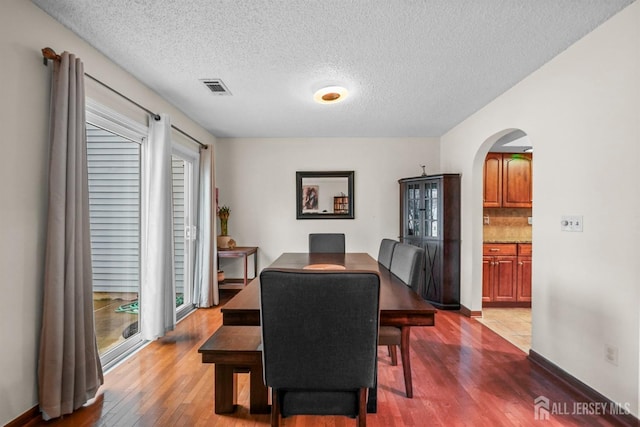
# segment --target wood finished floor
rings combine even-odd
[[[378,412],[367,416],[368,427],[417,426],[605,426],[614,425],[602,417],[585,415],[552,415],[549,421],[534,420],[534,399],[541,395],[570,408],[581,399],[543,371],[531,364],[522,351],[474,319],[467,318],[456,312],[438,311],[435,327],[413,328],[411,338],[414,399],[405,398],[401,364],[391,367],[384,348],[380,347]],[[152,343],[106,374],[104,384],[95,403],[61,419],[31,422],[30,426],[234,426],[269,426],[269,415],[252,415],[248,413],[248,375],[239,375],[238,392],[239,409],[232,415],[216,415],[213,411],[213,365],[202,364],[197,349],[221,324],[222,319],[219,307],[199,310],[179,323],[175,331]],[[343,417],[316,417],[300,416],[285,419],[283,425],[295,427],[327,426],[338,427],[355,425],[354,420]]]

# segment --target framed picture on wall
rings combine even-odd
[[[318,171],[314,172],[308,171],[297,171],[296,176],[296,199],[297,219],[354,219],[354,171]]]

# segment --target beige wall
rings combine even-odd
[[[640,270],[638,243],[640,239],[640,109],[640,3],[635,2],[504,94],[443,136],[441,150],[443,171],[463,172],[462,304],[473,310],[481,310],[482,162],[490,146],[506,129],[517,128],[526,132],[534,146],[533,261],[533,328],[532,349],[613,401],[629,404],[637,417],[639,401]],[[561,215],[583,215],[584,233],[560,232]],[[618,367],[604,361],[606,345],[616,346],[619,352]]]
[[[230,206],[229,234],[236,240],[239,246],[260,245],[260,266],[267,265],[283,252],[306,252],[308,248],[307,234],[313,232],[345,232],[347,251],[366,252],[376,257],[381,237],[397,238],[399,229],[399,178],[421,175],[420,164],[426,164],[429,173],[438,173],[439,151],[437,138],[341,138],[279,139],[219,139],[215,146],[218,157],[216,176],[220,204]],[[296,171],[318,171],[323,170],[355,170],[355,220],[296,220]],[[224,260],[221,264],[227,277],[233,276],[234,266]]]
[[[204,142],[212,144],[216,139],[150,90],[85,43],[30,2],[25,0],[2,0],[0,4],[0,56],[3,60],[0,69],[0,125],[2,129],[2,154],[0,158],[0,189],[3,202],[0,208],[0,291],[3,298],[0,314],[0,340],[3,348],[0,352],[0,424],[5,424],[34,406],[37,402],[36,381],[37,357],[40,323],[47,189],[49,77],[50,69],[42,65],[41,48],[49,46],[60,53],[66,49],[83,59],[86,72],[105,82],[151,110],[169,113],[174,124]],[[100,94],[88,83],[87,92],[100,99]],[[127,107],[125,102],[125,108],[139,114],[136,108]]]

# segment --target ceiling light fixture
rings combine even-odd
[[[348,92],[346,88],[338,86],[329,86],[320,89],[314,93],[314,100],[319,103],[324,104],[331,104],[339,102],[346,98],[348,94]]]

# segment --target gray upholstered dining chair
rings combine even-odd
[[[375,386],[377,363],[377,348],[380,281],[377,273],[361,272],[320,272],[265,269],[260,275],[260,298],[264,377],[265,384],[272,389],[272,407],[271,426],[278,426],[281,418],[297,415],[343,415],[355,418],[358,426],[366,426],[366,390]]]
[[[420,284],[423,278],[423,272],[425,261],[425,252],[422,248],[404,243],[398,243],[395,247],[393,253],[390,270],[390,272],[415,291],[419,290]],[[409,345],[410,331],[409,327],[402,328],[391,326],[381,326],[379,330],[379,345],[383,345],[388,347],[392,365],[397,365],[397,357],[396,348],[400,346],[403,368],[406,395],[411,398],[413,396],[410,360],[410,347]]]
[[[378,257],[377,259],[379,263],[385,267],[385,268],[390,269],[391,262],[393,253],[395,247],[398,242],[391,239],[383,238],[380,243]]]
[[[345,235],[342,233],[311,233],[309,236],[309,253],[345,253]]]

